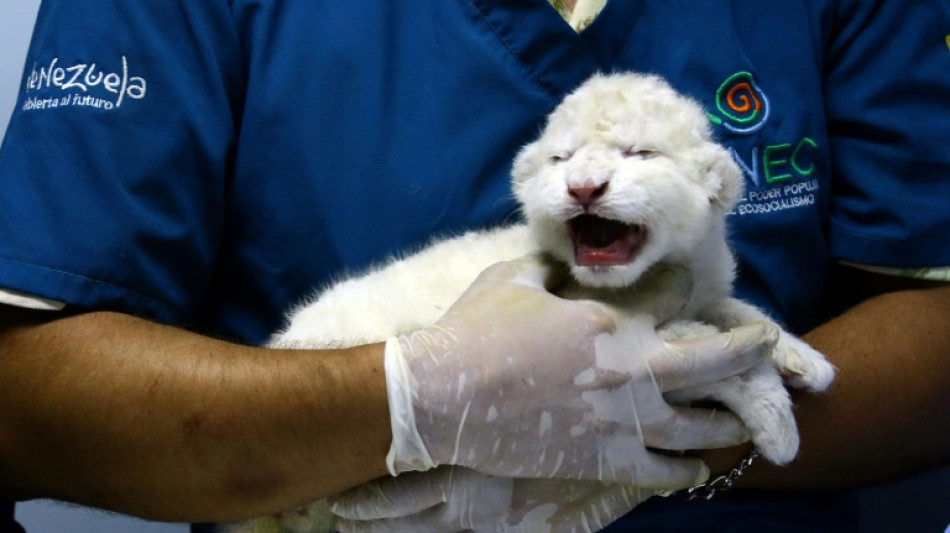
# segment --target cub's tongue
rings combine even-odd
[[[623,223],[587,214],[572,218],[568,224],[569,233],[573,241],[575,253],[575,263],[580,266],[611,266],[628,264],[634,260],[644,244],[646,237],[646,231],[643,226]]]

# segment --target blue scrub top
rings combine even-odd
[[[737,294],[769,310],[795,331],[806,331],[824,317],[831,265],[838,259],[887,267],[950,266],[950,50],[946,41],[950,12],[947,2],[735,0],[611,0],[591,26],[577,35],[544,0],[351,0],[330,6],[310,0],[99,0],[46,0],[41,7],[18,101],[0,156],[0,286],[55,299],[83,308],[121,311],[243,342],[259,343],[281,323],[283,311],[314,288],[441,234],[510,221],[517,215],[507,184],[512,156],[531,139],[560,99],[596,71],[635,70],[659,74],[704,105],[717,134],[746,172],[747,193],[729,220],[740,263]]]

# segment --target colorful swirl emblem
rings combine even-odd
[[[764,126],[768,119],[770,111],[769,99],[756,83],[751,72],[738,72],[724,81],[716,91],[716,106],[722,116],[715,115],[710,112],[709,117],[715,124],[720,125],[735,133],[744,134],[755,132]]]

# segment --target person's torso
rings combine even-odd
[[[247,64],[248,83],[233,176],[228,189],[227,222],[215,280],[196,322],[198,328],[256,343],[280,324],[282,311],[315,288],[442,234],[511,221],[517,211],[509,193],[508,172],[516,150],[535,135],[544,119],[561,98],[594,72],[632,70],[659,74],[704,105],[719,140],[730,148],[746,175],[746,194],[730,218],[731,236],[740,260],[737,295],[762,306],[798,331],[810,328],[820,313],[830,265],[825,239],[829,169],[820,76],[822,70],[818,16],[802,3],[750,0],[697,3],[686,1],[610,2],[592,25],[578,35],[544,2],[496,2],[488,0],[394,3],[359,0],[338,11],[305,1],[269,2],[236,1],[232,8]]]

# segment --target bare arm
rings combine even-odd
[[[892,479],[950,462],[950,285],[936,283],[930,284],[854,271],[842,277],[849,279],[849,291],[863,302],[806,335],[805,340],[827,355],[838,368],[836,381],[827,393],[819,396],[803,395],[796,398],[796,413],[802,437],[801,451],[798,458],[786,468],[777,468],[760,461],[742,480],[745,487],[788,489],[842,487]],[[706,453],[713,471],[724,471],[734,465],[742,450]]]
[[[313,500],[386,473],[385,456],[391,440],[381,345],[329,352],[271,351],[226,343],[119,314],[101,312],[64,316],[0,306],[0,494],[21,498],[50,497],[157,520],[180,521],[226,521],[274,511]]]

